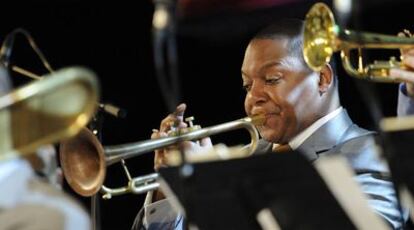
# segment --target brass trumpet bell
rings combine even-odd
[[[79,194],[83,196],[90,196],[98,192],[104,181],[106,172],[106,165],[103,147],[102,146],[94,134],[88,128],[83,128],[76,137],[61,142],[59,147],[61,164],[66,180],[71,188]]]
[[[316,3],[310,10],[307,14],[305,21],[303,38],[304,46],[303,52],[304,58],[309,67],[316,71],[320,71],[325,64],[329,62],[334,52],[339,48],[335,42],[337,41],[335,29],[337,29],[335,24],[334,17],[328,6],[322,3]]]
[[[414,47],[414,38],[408,37],[403,37],[380,34],[363,32],[357,32],[341,28],[335,24],[333,13],[325,3],[315,3],[308,12],[305,19],[303,39],[304,44],[303,51],[304,58],[309,67],[315,71],[320,71],[323,66],[329,62],[334,52],[341,51],[341,57],[344,68],[349,75],[360,78],[383,82],[395,82],[388,77],[390,68],[404,68],[401,62],[392,57],[387,61],[378,61],[364,66],[361,51],[364,48],[391,49],[402,49]],[[358,65],[356,69],[350,61],[351,50],[358,49]]]

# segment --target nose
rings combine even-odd
[[[254,82],[252,85],[250,90],[248,94],[249,99],[254,103],[252,104],[262,103],[266,101],[266,95],[264,91],[264,85],[259,82]]]

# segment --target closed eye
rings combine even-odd
[[[251,88],[251,84],[244,84],[242,87],[244,91],[249,92]]]
[[[280,83],[280,82],[282,78],[283,77],[271,77],[273,78],[269,78],[265,80],[265,83],[268,85],[274,85]]]

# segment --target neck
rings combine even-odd
[[[332,112],[341,106],[340,104],[338,91],[335,87],[331,92],[329,92],[325,95],[326,99],[324,103],[323,103],[321,107],[321,111],[323,111],[322,117]]]
[[[306,124],[300,129],[301,131],[307,128],[321,118],[327,115],[335,110],[341,106],[339,100],[339,98],[337,90],[332,90],[334,91],[329,92],[324,95],[325,99],[321,101],[318,108],[319,108],[314,116],[313,116],[303,124]]]

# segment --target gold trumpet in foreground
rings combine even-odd
[[[30,83],[7,94],[0,97],[0,160],[34,152],[39,147],[45,144],[50,144],[75,135],[85,126],[95,111],[99,93],[98,90],[98,83],[95,74],[86,68],[76,67],[62,69],[49,75],[45,75],[44,79]]]
[[[341,51],[341,57],[344,68],[349,75],[359,78],[365,78],[377,81],[386,82],[394,82],[388,77],[390,68],[404,68],[401,62],[398,61],[392,56],[389,61],[376,61],[364,67],[361,51],[362,48],[400,49],[414,48],[414,38],[393,36],[373,33],[361,32],[357,32],[340,28],[335,22],[333,14],[327,5],[323,3],[316,3],[308,12],[305,19],[304,32],[304,45],[303,52],[304,58],[309,67],[318,72],[325,64],[329,62],[333,53],[337,51]],[[352,49],[358,49],[358,66],[356,70],[350,60],[350,53]]]
[[[103,186],[106,172],[106,167],[114,163],[158,149],[173,145],[183,141],[197,140],[206,137],[220,133],[237,129],[244,128],[248,131],[251,137],[251,141],[247,151],[247,155],[251,155],[257,147],[259,137],[255,125],[260,125],[265,121],[263,116],[249,117],[209,127],[188,132],[188,133],[156,139],[147,140],[133,143],[103,147],[96,138],[89,130],[85,129],[77,136],[61,143],[60,148],[60,156],[62,169],[68,183],[74,191],[83,196],[90,196],[96,193],[100,190],[104,194],[103,198],[109,199],[114,195],[119,195],[127,193],[131,193],[138,194],[147,192],[158,188],[158,183],[155,181],[159,174],[155,173],[149,175],[133,178],[127,173],[129,180],[128,185],[124,187],[114,189]]]

